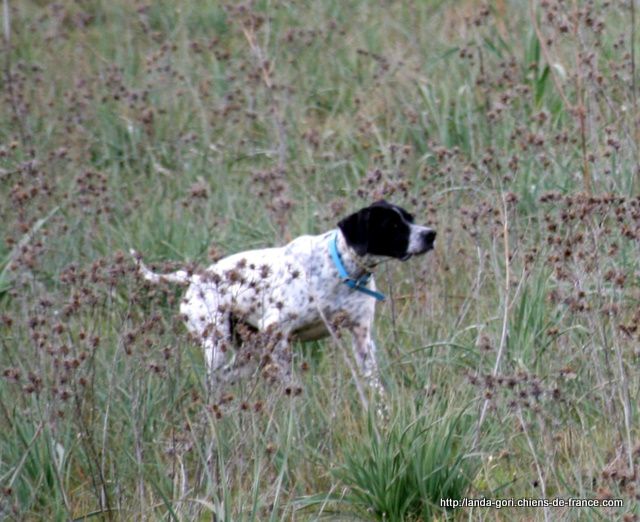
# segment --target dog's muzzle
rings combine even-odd
[[[424,247],[423,252],[426,252],[434,248],[434,244],[437,233],[433,230],[426,230],[428,231],[423,231],[422,236],[422,240]]]
[[[418,255],[423,254],[434,248],[434,243],[437,233],[432,228],[417,226],[414,225],[411,231],[407,253],[403,260],[407,259],[413,255]]]

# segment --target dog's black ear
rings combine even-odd
[[[371,207],[376,207],[380,206],[385,207],[389,207],[391,206],[385,199],[381,199],[371,204]]]
[[[349,247],[353,248],[357,255],[362,256],[367,252],[369,240],[369,222],[370,212],[369,208],[364,208],[357,212],[346,217],[339,222],[338,226],[346,240]]]

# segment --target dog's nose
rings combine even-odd
[[[437,232],[433,230],[427,230],[423,232],[423,239],[425,243],[430,244],[434,242],[437,234]]]

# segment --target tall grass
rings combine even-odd
[[[632,2],[440,2],[220,2],[8,1],[0,66],[0,518],[20,520],[314,520],[320,518],[406,519],[635,520],[638,516],[638,288],[640,227],[635,6]],[[204,265],[231,252],[286,242],[299,234],[326,231],[343,215],[382,197],[395,201],[438,230],[437,250],[425,258],[383,268],[376,278],[391,301],[378,307],[376,334],[388,412],[386,422],[363,410],[346,361],[348,339],[334,339],[293,348],[303,395],[290,399],[255,375],[212,395],[208,389],[202,354],[186,333],[177,312],[181,289],[143,285],[126,253],[133,246],[158,268]],[[437,497],[442,496],[622,498],[624,507],[563,510],[473,508],[441,511]]]
[[[320,495],[301,501],[303,505],[321,505],[326,509],[327,504],[337,503],[335,513],[354,513],[365,519],[372,517],[381,520],[399,521],[406,520],[429,520],[446,512],[444,500],[460,500],[469,490],[478,468],[478,456],[466,453],[471,437],[472,422],[460,415],[448,417],[441,410],[437,415],[432,411],[426,414],[400,414],[385,431],[381,432],[374,418],[370,416],[365,437],[356,441],[346,442],[344,462],[334,474],[347,489],[342,495]]]

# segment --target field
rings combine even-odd
[[[221,521],[402,520],[631,521],[640,519],[640,113],[638,109],[638,3],[570,0],[349,1],[212,1],[4,0],[0,71],[0,520],[212,520]],[[202,352],[189,336],[177,311],[183,288],[142,282],[127,251],[135,247],[157,270],[204,266],[234,251],[283,244],[299,235],[332,229],[340,218],[382,197],[405,207],[439,232],[435,251],[404,263],[388,263],[377,272],[378,285],[389,298],[377,306],[376,332],[386,417],[375,413],[380,400],[369,394],[364,409],[347,335],[294,347],[294,364],[303,392],[293,398],[259,372],[221,390],[209,389]],[[622,500],[621,506],[561,507],[445,507],[442,499]]]

